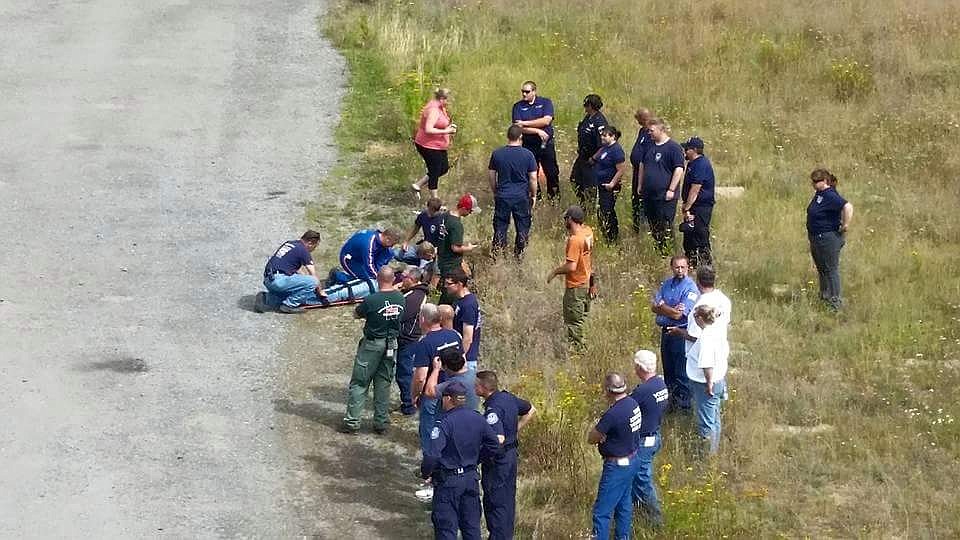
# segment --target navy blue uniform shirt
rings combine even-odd
[[[602,144],[600,137],[600,131],[609,123],[602,113],[598,112],[589,116],[585,115],[579,123],[577,127],[578,147],[578,156],[585,159],[590,158]]]
[[[267,263],[264,270],[264,277],[272,276],[278,272],[288,276],[292,275],[298,272],[301,267],[314,264],[311,255],[301,240],[291,240],[282,244],[270,258]]]
[[[636,435],[639,431],[641,423],[641,411],[637,402],[629,395],[615,402],[603,415],[596,426],[597,431],[606,435],[605,441],[599,444],[598,449],[601,455],[605,457],[624,457],[633,454],[637,449],[637,439]]]
[[[598,184],[605,184],[610,182],[616,174],[616,168],[617,164],[625,162],[625,154],[623,149],[617,141],[612,144],[598,149],[594,156],[594,162],[593,169],[596,180]]]
[[[462,340],[460,334],[453,330],[443,328],[425,334],[415,346],[413,367],[430,367],[434,357],[438,356],[439,351],[451,347],[456,347],[462,350]]]
[[[511,146],[507,145],[497,149],[492,153],[488,165],[488,169],[497,172],[497,179],[495,197],[506,199],[529,199],[529,174],[538,172],[538,167],[535,157],[531,151],[521,146]]]
[[[424,479],[437,469],[448,470],[474,467],[478,464],[480,453],[496,455],[500,452],[498,440],[493,430],[477,411],[460,406],[443,413],[438,422],[431,430],[429,447],[424,450],[424,457],[421,467],[421,473]]]
[[[530,402],[520,398],[505,390],[500,390],[490,395],[484,403],[486,421],[494,430],[497,435],[503,435],[505,439],[503,445],[505,449],[516,447],[517,443],[518,424],[519,416],[523,416],[529,413],[532,407]]]
[[[686,201],[692,184],[698,184],[701,186],[692,208],[713,207],[715,200],[715,177],[713,168],[711,163],[705,155],[701,155],[700,157],[688,163],[682,189],[682,200]]]
[[[415,223],[420,226],[423,233],[423,239],[436,247],[439,247],[440,235],[440,227],[443,217],[443,212],[437,212],[432,218],[425,209],[418,214]]]
[[[643,192],[654,198],[663,198],[670,185],[673,174],[676,168],[683,168],[685,164],[684,153],[681,146],[675,140],[670,139],[659,145],[651,144],[643,159]]]
[[[659,431],[662,418],[668,406],[668,390],[662,377],[658,375],[651,378],[637,386],[630,395],[639,404],[642,420],[638,436],[649,436]]]
[[[462,336],[464,323],[474,326],[473,337],[470,348],[465,355],[466,361],[471,362],[478,360],[483,320],[478,300],[476,294],[470,293],[457,301],[455,307],[455,314],[453,324],[455,330]]]
[[[511,122],[535,120],[547,116],[554,117],[554,108],[551,100],[540,96],[537,96],[532,104],[524,100],[520,100],[513,105]],[[540,146],[542,142],[539,136],[532,134],[523,134],[523,146]],[[554,136],[554,131],[552,123],[541,129],[549,135],[548,141],[552,140]]]
[[[808,234],[817,234],[827,232],[834,232],[840,230],[842,209],[847,202],[832,186],[825,190],[816,192],[807,209],[807,226]]]
[[[639,130],[637,137],[631,152],[630,159],[631,163],[634,167],[638,167],[642,162],[647,150],[654,144],[646,127],[645,127]]]

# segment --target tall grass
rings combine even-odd
[[[744,198],[720,201],[714,217],[714,245],[722,287],[734,301],[732,400],[725,404],[725,436],[720,457],[705,465],[695,459],[689,421],[670,417],[657,467],[671,536],[950,537],[960,536],[960,429],[958,403],[960,332],[960,233],[957,141],[960,133],[960,5],[946,1],[759,2],[755,0],[597,1],[345,1],[332,10],[327,32],[351,61],[354,88],[341,131],[343,145],[359,152],[354,174],[373,197],[392,196],[404,206],[403,188],[422,168],[409,143],[418,109],[435,85],[454,89],[453,115],[460,128],[452,153],[454,168],[440,187],[450,202],[457,189],[469,189],[490,202],[484,175],[489,152],[501,143],[521,81],[532,78],[557,107],[557,134],[564,178],[573,154],[582,96],[595,91],[604,97],[606,116],[626,133],[635,133],[631,112],[642,104],[667,119],[677,140],[696,134],[704,138],[721,184],[744,186]],[[518,534],[523,538],[569,538],[587,533],[599,462],[583,435],[602,409],[597,382],[606,369],[628,370],[631,351],[658,346],[647,301],[667,269],[645,236],[625,235],[620,246],[601,246],[595,257],[604,293],[589,318],[587,353],[568,356],[558,310],[562,290],[544,283],[546,274],[560,259],[563,234],[558,209],[544,206],[536,211],[533,242],[522,265],[474,258],[486,320],[482,363],[500,370],[544,412],[523,436]],[[820,308],[803,226],[804,209],[811,195],[807,174],[816,166],[828,166],[841,180],[840,191],[857,207],[842,264],[847,307],[837,316]],[[491,236],[488,214],[467,224],[468,235],[483,241]],[[403,226],[409,213],[403,209],[393,223]],[[620,219],[630,215],[622,197]]]

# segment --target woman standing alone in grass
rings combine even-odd
[[[818,273],[820,298],[829,304],[832,309],[839,309],[842,304],[839,266],[840,252],[845,243],[845,235],[853,215],[853,206],[836,192],[837,178],[825,169],[815,169],[810,176],[815,192],[814,196],[807,208],[807,220],[806,224],[812,257]]]
[[[427,103],[421,111],[418,127],[414,140],[418,152],[424,160],[426,168],[426,174],[410,186],[419,195],[423,185],[427,185],[430,192],[431,197],[437,198],[439,178],[448,172],[449,166],[447,151],[450,145],[450,136],[456,133],[458,127],[451,122],[446,106],[450,98],[450,89],[440,88],[435,91],[434,98]]]

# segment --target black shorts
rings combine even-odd
[[[439,178],[447,173],[449,169],[448,157],[446,150],[429,149],[415,143],[416,149],[423,159],[426,167],[428,179],[428,189],[435,190],[438,188]]]

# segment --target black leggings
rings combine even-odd
[[[433,190],[438,190],[439,178],[447,173],[449,169],[448,157],[446,150],[429,149],[415,143],[416,149],[423,159],[426,166],[428,179],[428,189]]]

